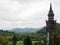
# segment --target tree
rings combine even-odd
[[[32,42],[30,37],[29,36],[25,36],[27,37],[24,39],[24,45],[32,45]]]
[[[8,39],[7,41],[6,37],[1,34],[0,35],[0,45],[7,45],[8,43]]]
[[[13,45],[16,45],[17,41],[17,39],[15,35],[13,37]]]

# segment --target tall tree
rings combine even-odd
[[[25,36],[27,37],[24,39],[24,45],[32,45],[32,42],[30,37],[29,36]]]
[[[13,37],[13,45],[16,45],[17,41],[17,39],[15,35]]]

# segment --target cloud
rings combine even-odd
[[[18,28],[31,27],[41,27],[45,25],[45,20],[47,19],[47,15],[49,10],[49,5],[51,1],[47,0],[0,0],[0,28],[2,29],[6,29],[10,28],[8,29],[13,28],[20,27]],[[59,18],[60,19],[59,17],[60,13],[59,14],[60,11],[57,10],[60,10],[59,1],[60,3],[60,1],[53,0],[52,2],[53,4],[53,9],[56,16],[54,17],[59,20],[57,21],[60,22]]]

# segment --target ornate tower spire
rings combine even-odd
[[[54,14],[52,8],[52,4],[50,2],[50,9],[48,15],[48,20],[54,20]]]

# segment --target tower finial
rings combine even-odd
[[[50,9],[48,15],[49,19],[51,18],[49,17],[54,17],[54,14],[52,8],[52,4],[50,2]]]
[[[52,4],[50,2],[50,13],[52,10]]]

